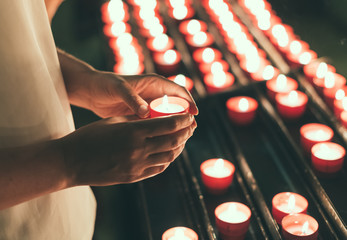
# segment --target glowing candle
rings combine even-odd
[[[173,17],[177,20],[182,20],[186,18],[188,14],[188,10],[186,6],[182,6],[174,8],[172,13]]]
[[[210,159],[205,161],[200,165],[200,169],[202,181],[205,186],[207,191],[212,194],[221,194],[225,193],[232,182],[235,170],[235,168],[233,164],[226,160],[218,158],[220,159]]]
[[[303,147],[306,152],[310,153],[311,151],[312,146],[318,143],[323,142],[329,142],[333,138],[334,134],[333,130],[329,127],[325,125],[317,123],[310,123],[303,125],[300,129],[301,143]]]
[[[250,221],[251,213],[250,209],[245,205],[241,203],[237,202],[225,202],[217,207],[215,210],[215,215],[216,225],[222,239],[244,239],[244,237],[247,232],[249,225]]]
[[[316,240],[318,235],[318,222],[312,217],[306,214],[293,214],[287,216],[283,218],[282,223],[282,230],[283,236],[285,240]]]
[[[340,115],[343,111],[347,111],[347,97],[345,95],[347,87],[345,85],[345,87],[341,89],[337,92],[336,93],[336,99],[334,101],[334,113],[337,119],[340,119]]]
[[[162,240],[198,240],[198,236],[195,231],[192,230],[192,229],[185,227],[174,227],[165,231],[162,236]]]
[[[304,114],[308,100],[308,97],[302,92],[293,90],[288,93],[281,93],[277,94],[275,98],[276,102],[276,107],[279,113],[283,118],[288,119],[296,119],[300,117]]]
[[[317,77],[313,79],[313,82],[314,86],[319,94],[323,95],[324,93],[324,89],[328,88],[331,90],[326,90],[326,94],[332,96],[335,94],[335,88],[340,88],[344,85],[346,84],[346,80],[342,75],[335,73],[331,72],[327,72],[324,74],[324,78],[319,78]],[[317,69],[317,73],[318,75],[318,71]]]
[[[168,79],[173,81],[181,86],[185,87],[188,91],[190,91],[192,90],[194,85],[193,80],[187,77],[182,74],[177,74],[179,75],[176,75],[168,77]]]
[[[210,63],[217,60],[221,60],[222,58],[222,53],[218,50],[213,48],[207,47],[205,48],[200,48],[194,51],[193,54],[193,58],[195,62],[199,64],[202,63]],[[213,59],[211,58],[214,57]],[[213,51],[213,55],[212,53]]]
[[[164,116],[181,113],[188,112],[189,106],[189,102],[184,99],[176,97],[168,97],[166,94],[163,98],[159,98],[154,100],[150,103],[150,115],[152,118],[155,117]]]
[[[234,82],[234,77],[231,73],[222,71],[215,71],[214,73],[210,73],[205,75],[204,78],[204,82],[206,86],[208,92],[211,93],[217,92],[225,89],[231,86]]]
[[[230,120],[236,124],[241,125],[247,125],[251,123],[254,119],[256,115],[256,111],[258,107],[258,104],[256,100],[252,98],[244,96],[240,96],[238,97],[233,97],[229,99],[226,103],[227,109],[227,113]]]
[[[207,26],[205,22],[196,19],[192,19],[190,20],[186,20],[179,24],[179,30],[182,34],[187,35],[193,35],[201,31],[201,32],[205,32],[207,28]]]
[[[174,43],[172,39],[168,37],[165,33],[162,33],[153,38],[149,38],[147,41],[147,47],[153,52],[163,52],[173,48],[174,47]]]
[[[267,81],[266,84],[268,96],[269,96],[271,100],[274,100],[276,95],[279,93],[289,93],[289,92],[297,89],[298,88],[298,84],[294,79],[284,76],[286,75],[280,74],[277,77]]]
[[[213,39],[212,35],[210,33],[202,31],[200,31],[192,35],[187,35],[186,37],[186,41],[190,48],[194,50],[200,48],[207,47],[212,45],[214,40]]]
[[[281,225],[282,218],[289,214],[300,213],[306,213],[308,205],[308,203],[306,199],[302,196],[296,193],[290,192],[283,192],[275,195],[272,200],[272,214],[277,223]]]
[[[318,143],[313,146],[311,150],[311,154],[312,164],[317,171],[325,173],[334,173],[340,170],[342,167],[344,161],[345,153],[345,149],[340,145],[335,143],[329,142],[324,142],[322,143]]]
[[[172,74],[176,72],[178,70],[181,58],[180,54],[175,50],[174,49],[170,49],[163,52],[154,52],[153,55],[153,59],[156,64],[156,65],[158,72],[168,74]]]
[[[203,62],[207,63],[211,63],[215,58],[215,54],[213,50],[214,49],[209,48],[205,48],[202,53],[202,58]]]
[[[324,78],[327,72],[335,72],[336,70],[333,66],[323,62],[314,61],[304,66],[303,69],[305,76],[309,82],[313,82],[314,77],[315,78],[319,78],[320,79]]]

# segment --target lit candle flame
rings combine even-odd
[[[153,40],[153,44],[154,48],[156,48],[158,50],[162,50],[167,46],[169,39],[167,35],[165,34],[159,34],[161,35],[157,35]]]
[[[293,212],[295,208],[295,204],[296,202],[295,197],[294,195],[290,195],[288,202],[288,210],[289,212]]]
[[[228,215],[232,215],[236,213],[234,212],[237,212],[237,207],[235,203],[233,203],[229,204],[229,205],[226,212],[227,212]]]
[[[119,36],[123,33],[125,33],[126,29],[126,26],[124,22],[117,22],[116,24],[112,24],[111,29],[112,34],[114,37],[118,37]]]
[[[152,26],[151,26],[149,30],[150,35],[153,37],[155,37],[159,35],[164,33],[164,27],[160,24],[156,24]]]
[[[264,80],[269,80],[273,78],[274,76],[275,71],[273,66],[272,65],[268,65],[264,68],[262,76]]]
[[[171,49],[169,50],[168,50],[165,52],[163,57],[166,64],[172,64],[176,61],[177,57],[177,55],[175,51]]]
[[[226,82],[226,73],[223,71],[219,71],[214,73],[213,74],[213,83],[216,87],[220,87],[224,85]]]
[[[211,63],[215,58],[215,54],[213,50],[214,49],[209,48],[205,48],[202,53],[202,60],[206,63]]]
[[[345,91],[343,89],[339,89],[335,94],[335,99],[338,100],[342,100],[345,96]]]
[[[220,158],[216,160],[213,166],[213,171],[217,171],[216,172],[220,171],[224,169],[224,160]]]
[[[211,73],[213,74],[223,71],[223,67],[221,63],[219,62],[213,62],[211,65]]]
[[[199,21],[195,19],[193,19],[189,21],[187,25],[187,30],[189,34],[193,35],[201,31],[201,25]]]
[[[170,6],[171,4],[172,8],[175,8],[180,7],[185,5],[185,0],[170,0]]]
[[[316,73],[317,78],[322,78],[326,76],[324,75],[326,75],[328,71],[328,67],[326,63],[324,62],[320,62],[322,63],[319,63]]]
[[[287,85],[287,77],[285,75],[281,74],[279,74],[276,80],[276,88],[278,91],[282,91],[285,90],[285,89]]]
[[[304,65],[305,65],[311,62],[312,58],[311,54],[309,52],[306,52],[302,53],[299,57],[299,62]]]
[[[273,26],[272,31],[271,29],[272,34],[276,39],[280,38],[283,34],[286,34],[286,31],[283,25],[279,24],[275,24],[277,25]]]
[[[301,52],[302,48],[302,46],[300,42],[296,40],[295,40],[291,42],[290,45],[290,52],[295,55],[299,54]]]
[[[347,111],[347,97],[343,97],[342,100],[342,104],[344,111]]]
[[[205,32],[201,32],[201,31],[193,35],[193,39],[194,43],[198,45],[202,45],[206,42],[207,38],[207,34]]]
[[[175,231],[174,235],[167,240],[188,240],[191,239],[186,236],[185,235],[184,230],[181,228],[177,228]]]
[[[298,101],[298,95],[297,91],[291,91],[288,95],[288,102],[292,105],[296,105]]]
[[[324,84],[326,88],[333,88],[335,85],[335,78],[333,74],[334,73],[328,72],[327,72],[324,79]]]
[[[116,45],[120,48],[130,45],[131,45],[131,44],[133,40],[133,36],[129,33],[124,33],[120,34],[120,35],[116,41]]]
[[[174,82],[181,86],[185,87],[186,85],[186,78],[183,74],[179,74],[175,77]]]
[[[186,6],[182,5],[184,6],[180,6],[173,9],[173,15],[175,19],[180,20],[184,19],[187,15],[188,14],[188,10]]]
[[[259,69],[260,65],[260,58],[261,57],[257,56],[249,59],[247,59],[246,64],[246,68],[248,72],[253,73],[257,71]]]
[[[241,98],[238,105],[240,111],[242,112],[246,112],[249,108],[249,103],[247,99],[245,98]]]
[[[162,105],[164,108],[168,108],[169,106],[168,96],[166,95],[164,95],[162,101]]]
[[[308,221],[305,221],[305,222],[302,227],[302,231],[301,229],[302,233],[302,235],[307,235],[308,233],[309,228],[309,224]]]

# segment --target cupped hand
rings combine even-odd
[[[188,91],[183,87],[159,75],[155,74],[124,76],[119,75],[109,72],[93,71],[95,72],[86,78],[91,80],[87,81],[85,86],[80,86],[76,92],[70,99],[71,103],[91,110],[98,115],[104,118],[125,115],[135,114],[142,118],[147,117],[149,113],[148,104],[154,99],[167,95],[177,96],[186,99],[190,104],[190,113],[194,115],[198,115],[198,110],[192,97]]]
[[[67,176],[71,186],[82,185],[88,185],[101,186],[124,183],[132,183],[158,174],[165,170],[169,165],[182,151],[186,142],[192,135],[196,127],[196,123],[193,116],[188,113],[184,113],[167,117],[129,121],[129,119],[122,119],[112,118],[104,119],[81,128],[59,140],[64,154],[64,161],[66,166]]]

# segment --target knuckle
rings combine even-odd
[[[173,138],[171,141],[171,146],[169,147],[174,148],[175,148],[179,146],[179,140],[177,138]]]
[[[170,131],[172,131],[176,130],[179,126],[179,124],[177,120],[173,118],[171,119],[170,120],[168,124],[168,127]]]
[[[168,154],[168,158],[167,156],[168,162],[173,162],[175,159],[175,155],[174,151],[169,151]]]

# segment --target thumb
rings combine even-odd
[[[149,114],[149,107],[147,102],[137,94],[131,86],[126,82],[125,81],[122,85],[121,83],[121,88],[119,92],[121,97],[125,103],[134,113],[135,114],[141,118],[146,118]]]

